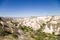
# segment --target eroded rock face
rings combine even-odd
[[[59,34],[60,28],[60,16],[43,16],[45,17],[40,17],[28,18],[18,19],[16,20],[20,23],[19,24],[31,27],[32,28],[35,30],[39,29],[43,23],[47,25],[44,26],[45,28],[43,31],[47,33],[49,33],[56,32],[54,33]],[[47,32],[47,30],[48,30],[48,31]]]
[[[0,17],[0,36],[2,34],[2,38],[4,38],[2,40],[36,40],[30,36],[30,33],[26,32],[26,30],[28,31],[31,32],[31,31],[29,31],[27,28],[21,30],[20,28],[24,26],[32,28],[34,30],[34,33],[37,30],[41,28],[43,32],[52,34],[54,32],[57,35],[57,34],[60,34],[60,16],[44,16],[44,17],[23,18],[22,19],[20,18],[19,19],[17,18],[17,19],[13,19],[12,17],[10,21],[10,18],[4,18],[4,17]],[[17,39],[16,37],[18,37]],[[15,38],[12,37],[15,37]],[[25,29],[27,29],[25,30]],[[24,30],[24,31],[23,30]],[[1,39],[1,38],[0,38]],[[16,38],[16,39],[15,38]]]

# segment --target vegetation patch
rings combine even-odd
[[[7,31],[3,31],[2,35],[5,36],[11,34],[13,34]]]
[[[20,29],[24,31],[28,32],[32,31],[33,33],[33,29],[29,27],[25,26],[21,26]]]
[[[18,37],[14,32],[12,35],[13,38],[18,38]]]
[[[10,22],[16,26],[20,23],[16,22],[12,22],[12,21]]]

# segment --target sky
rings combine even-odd
[[[55,15],[53,16],[58,15],[60,15],[60,0],[0,0],[0,16],[9,17],[22,17],[35,16],[50,16]]]

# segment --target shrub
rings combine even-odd
[[[16,26],[20,23],[17,22],[10,22]]]
[[[30,32],[32,31],[33,33],[33,29],[29,27],[25,26],[21,26],[20,30],[21,28],[23,31]]]
[[[57,36],[56,34],[56,39],[59,40],[60,40],[60,34],[58,34]]]
[[[18,37],[14,32],[12,35],[13,38],[18,38]]]
[[[3,31],[2,35],[5,36],[11,34],[13,34],[7,31]]]

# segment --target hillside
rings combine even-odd
[[[60,16],[45,16],[39,17],[35,17],[31,16],[33,17],[20,18],[13,18],[7,17],[9,18],[5,17],[0,17],[0,40],[60,40]]]

